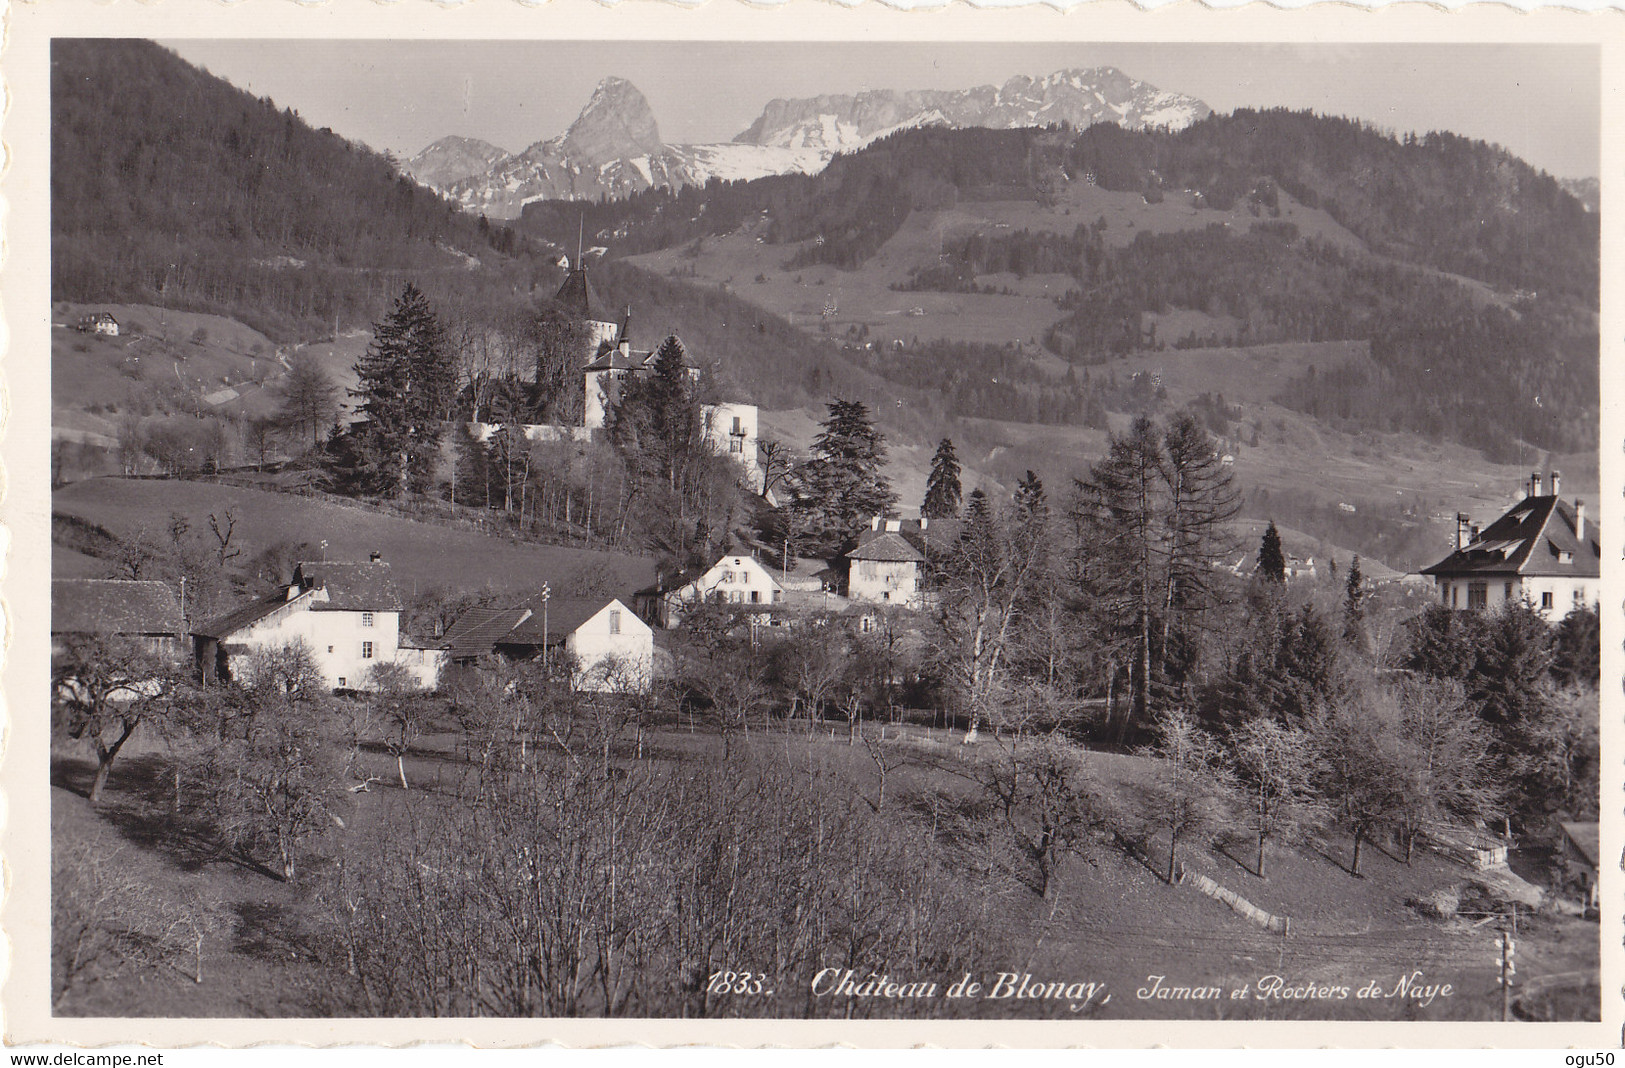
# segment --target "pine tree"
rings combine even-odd
[[[361,401],[362,421],[349,432],[352,442],[338,453],[349,456],[351,467],[334,471],[340,482],[356,493],[390,496],[426,491],[442,430],[454,398],[455,370],[440,322],[420,289],[408,282],[387,318],[374,325],[374,340],[356,365],[359,387],[350,393]]]
[[[933,459],[921,513],[927,519],[939,519],[957,516],[961,506],[961,468],[951,439],[945,438],[940,441]]]
[[[1264,580],[1279,583],[1285,583],[1285,559],[1280,536],[1276,525],[1271,521],[1262,537],[1258,554],[1258,564],[1257,573]]]
[[[1345,586],[1343,637],[1352,644],[1363,645],[1365,641],[1364,616],[1364,606],[1368,594],[1364,587],[1359,555],[1355,555],[1352,559],[1347,575]]]

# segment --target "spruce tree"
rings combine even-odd
[[[1262,537],[1258,557],[1257,573],[1264,580],[1279,583],[1285,583],[1285,568],[1286,564],[1280,536],[1276,525],[1271,521]]]
[[[350,430],[348,447],[336,452],[351,469],[335,471],[340,483],[361,494],[394,496],[426,490],[438,448],[441,430],[454,396],[455,369],[442,327],[423,293],[408,282],[387,318],[374,325],[374,340],[357,363],[358,387],[350,393],[361,401],[359,410],[364,419]]]
[[[1363,645],[1365,641],[1364,618],[1364,607],[1367,596],[1360,567],[1360,558],[1355,554],[1350,565],[1345,586],[1344,621],[1343,636],[1350,644]]]
[[[944,437],[940,442],[933,457],[921,514],[928,519],[940,519],[958,515],[962,502],[961,469],[952,440]]]

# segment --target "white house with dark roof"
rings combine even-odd
[[[650,622],[674,629],[680,622],[687,606],[704,602],[743,606],[759,606],[765,609],[785,602],[785,590],[768,568],[750,554],[738,553],[724,556],[704,572],[689,578],[680,577],[674,585],[641,592],[640,597]]]
[[[1560,472],[1551,473],[1551,493],[1544,494],[1542,476],[1535,472],[1526,486],[1524,498],[1483,530],[1458,513],[1455,551],[1420,573],[1432,578],[1442,604],[1457,609],[1492,610],[1509,601],[1524,601],[1549,621],[1556,622],[1575,608],[1596,605],[1601,598],[1600,534],[1583,501],[1565,502],[1560,497]]]
[[[846,595],[852,602],[894,605],[918,609],[922,603],[922,569],[927,557],[902,534],[901,521],[876,518],[869,529],[861,533],[858,546],[847,554],[849,565]]]
[[[619,599],[549,597],[545,602],[538,598],[514,609],[472,609],[448,628],[442,642],[450,661],[468,663],[496,653],[515,659],[557,657],[571,668],[571,684],[574,689],[598,692],[643,692],[652,684],[654,665],[653,630]]]
[[[375,555],[369,563],[299,562],[289,585],[279,592],[209,622],[193,632],[195,649],[206,680],[239,675],[245,660],[256,652],[299,642],[308,647],[327,684],[336,689],[366,690],[374,686],[373,671],[380,664],[400,664],[422,690],[436,687],[445,655],[440,647],[402,639],[399,616],[405,605],[386,563]]]

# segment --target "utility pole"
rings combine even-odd
[[[1501,987],[1501,1021],[1506,1022],[1511,1020],[1511,987],[1512,977],[1516,972],[1514,959],[1515,941],[1510,931],[1503,930],[1501,934],[1499,983]]]

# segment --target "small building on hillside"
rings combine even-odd
[[[171,659],[183,659],[188,653],[186,622],[172,589],[164,582],[103,579],[54,579],[52,583],[51,626],[53,656],[61,653],[64,641],[77,635],[133,640],[154,654]]]
[[[76,326],[77,331],[84,333],[93,333],[105,336],[119,336],[121,332],[120,324],[114,316],[106,312],[96,312],[81,316]]]
[[[766,607],[782,603],[786,592],[769,570],[756,558],[745,553],[721,557],[717,563],[699,575],[691,577],[680,576],[672,585],[659,585],[639,593],[638,600],[644,616],[650,623],[670,629],[679,626],[686,606],[706,602],[743,606],[756,605]]]
[[[908,608],[919,608],[922,604],[924,554],[901,533],[901,521],[876,518],[860,537],[858,546],[847,554],[849,563],[846,595],[852,602],[896,605]]]
[[[296,643],[305,644],[328,685],[335,689],[366,690],[374,687],[374,669],[383,664],[400,665],[420,689],[435,689],[446,654],[438,643],[416,642],[401,635],[400,616],[405,604],[386,563],[375,553],[369,563],[305,561],[297,564],[290,584],[278,593],[217,618],[193,631],[194,646],[205,680],[237,677],[253,653]]]
[[[558,662],[570,665],[572,688],[596,692],[644,692],[652,685],[654,670],[653,630],[618,598],[547,598],[509,609],[473,609],[457,620],[442,638],[451,662],[470,664],[487,655],[502,655],[512,659],[558,658]]]
[[[1560,471],[1551,473],[1551,493],[1544,493],[1541,473],[1533,473],[1521,501],[1482,530],[1468,516],[1458,513],[1454,552],[1420,573],[1432,578],[1441,603],[1450,608],[1490,611],[1509,601],[1523,601],[1554,624],[1575,608],[1594,605],[1600,600],[1600,533],[1582,501],[1566,502],[1560,498]]]
[[[1599,837],[1599,825],[1596,821],[1584,822],[1561,822],[1562,837],[1562,860],[1568,879],[1581,890],[1587,905],[1594,908],[1598,905]]]

